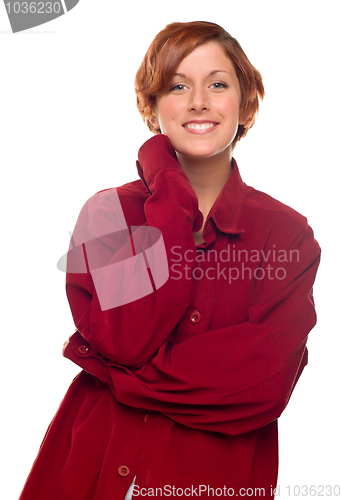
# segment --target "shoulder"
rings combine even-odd
[[[109,199],[113,196],[119,195],[118,196],[123,199],[137,199],[146,200],[149,194],[146,188],[140,179],[125,184],[119,187],[107,188],[95,193],[94,197],[97,197],[105,200]]]
[[[86,203],[94,209],[98,209],[115,206],[119,203],[123,209],[125,208],[132,208],[135,206],[143,206],[149,194],[146,188],[141,180],[135,180],[137,181],[130,182],[118,187],[108,188],[99,191],[92,196]]]
[[[265,193],[257,190],[249,186],[245,186],[245,190],[242,213],[246,229],[254,233],[257,232],[263,238],[268,241],[276,242],[283,245],[297,245],[304,242],[309,247],[319,250],[319,246],[314,236],[313,230],[309,225],[306,217],[287,205]]]
[[[108,229],[113,227],[113,223],[118,231],[128,225],[140,225],[144,223],[144,205],[149,193],[141,180],[137,180],[118,187],[104,189],[96,193],[86,201],[82,208],[77,222],[78,226],[97,227],[102,227],[102,233],[104,227]]]
[[[274,220],[275,219],[288,220],[288,222],[298,226],[307,227],[307,218],[289,206],[263,192],[246,185],[244,200],[244,207],[250,212],[254,212],[268,220],[270,219]]]
[[[118,203],[128,225],[140,225],[145,222],[144,207],[145,202],[149,195],[149,193],[141,180],[140,179],[118,187],[106,190],[100,192],[100,195],[103,196],[105,206],[107,203],[107,199],[111,199],[112,197],[116,197]]]

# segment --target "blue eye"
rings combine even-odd
[[[185,85],[181,84],[178,84],[176,85],[170,89],[171,91],[174,90],[182,91],[183,90],[186,88]]]
[[[216,82],[210,86],[213,87],[215,89],[227,88],[228,86],[226,84],[219,82]]]

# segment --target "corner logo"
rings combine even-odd
[[[72,236],[68,253],[61,258],[57,264],[58,269],[73,274],[85,274],[90,272],[102,312],[137,300],[152,293],[166,283],[169,277],[168,262],[163,238],[160,229],[147,226],[127,226],[118,195],[115,188],[98,193],[87,201],[82,209]]]
[[[48,1],[44,0],[40,1],[33,1],[29,0],[25,1],[21,0],[4,0],[4,3],[13,33],[25,30],[48,22],[59,17],[73,9],[79,2],[79,0],[54,0]]]

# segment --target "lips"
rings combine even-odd
[[[190,132],[197,133],[202,133],[209,132],[215,128],[218,124],[217,122],[216,122],[200,120],[198,121],[191,121],[184,124],[183,127]]]

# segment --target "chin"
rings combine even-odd
[[[219,154],[223,154],[228,152],[230,147],[230,144],[220,149],[206,146],[194,148],[175,148],[176,152],[184,157],[193,158],[209,158]]]

